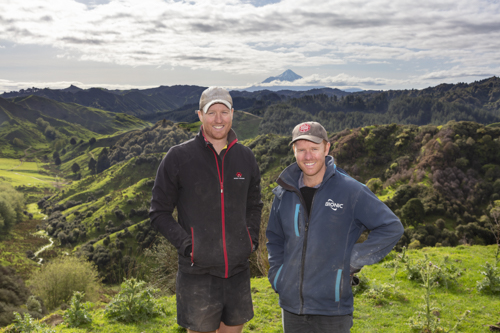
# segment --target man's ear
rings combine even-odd
[[[328,156],[330,149],[331,145],[329,141],[325,146],[325,156]]]
[[[200,121],[203,123],[202,111],[200,110],[198,110],[197,113]]]

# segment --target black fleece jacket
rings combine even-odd
[[[227,147],[218,155],[211,144],[204,137],[201,129],[195,138],[171,148],[160,164],[152,191],[152,199],[149,215],[153,226],[177,248],[179,255],[179,268],[182,272],[196,274],[207,274],[227,278],[249,267],[248,258],[253,250],[257,249],[258,243],[262,204],[260,190],[260,173],[254,155],[250,149],[238,143],[234,131],[229,131]],[[172,214],[176,206],[178,213],[178,222],[173,218]]]

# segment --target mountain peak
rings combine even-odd
[[[70,87],[63,89],[60,90],[64,92],[69,92],[74,93],[82,90],[82,89],[78,87],[71,84]]]
[[[278,80],[279,81],[285,81],[292,82],[298,79],[300,79],[303,77],[299,75],[298,75],[291,70],[289,69],[288,69],[281,74],[275,77],[270,77],[264,80],[262,83],[270,83],[270,82]]]

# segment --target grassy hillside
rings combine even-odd
[[[101,135],[145,127],[149,124],[132,116],[83,107],[75,104],[66,104],[39,97],[31,96],[24,98],[19,98],[16,103],[0,98],[0,157],[20,158],[29,153],[40,158],[44,157],[52,150],[58,151],[68,145],[72,139],[77,143],[87,142],[92,138],[97,138]]]
[[[427,264],[431,262],[442,270],[454,268],[460,271],[456,279],[450,281],[447,289],[441,282],[439,286],[435,285],[430,296],[432,308],[430,318],[433,322],[440,319],[434,332],[446,332],[458,323],[458,319],[467,311],[471,313],[456,326],[457,332],[487,332],[489,326],[500,322],[500,297],[479,293],[475,285],[485,277],[480,273],[486,261],[494,261],[494,246],[461,246],[456,248],[431,248],[406,252],[410,268],[419,260]],[[355,298],[354,326],[350,332],[411,332],[410,318],[416,316],[425,303],[423,295],[428,294],[419,282],[408,279],[408,270],[394,252],[381,263],[363,268],[361,275],[365,282],[363,291],[357,291]],[[69,329],[62,323],[55,327],[56,332],[121,332],[126,333],[139,332],[186,332],[176,324],[175,296],[161,298],[161,303],[166,307],[166,316],[135,324],[123,324],[109,321],[103,315],[106,304],[112,296],[101,298],[107,300],[93,305],[90,313],[94,322],[80,328]],[[251,280],[255,317],[245,327],[244,332],[282,332],[281,323],[281,310],[278,304],[278,296],[272,289],[266,278],[256,278]],[[61,317],[64,312],[60,310],[55,314],[48,316],[43,321],[50,323]],[[393,257],[398,264],[397,273],[393,265]],[[447,264],[443,263],[443,258],[448,258]],[[5,329],[0,332],[9,331]]]

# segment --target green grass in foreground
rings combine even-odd
[[[480,273],[481,267],[486,261],[494,262],[494,246],[461,246],[454,248],[427,248],[420,250],[407,251],[411,260],[422,259],[426,253],[430,261],[438,265],[445,256],[449,256],[450,262],[463,270],[458,280],[458,284],[448,289],[441,287],[434,289],[431,297],[434,306],[438,308],[434,315],[440,317],[440,325],[447,330],[456,324],[456,319],[466,310],[470,310],[471,314],[458,328],[458,332],[488,332],[488,326],[500,322],[500,297],[480,294],[475,288],[476,282],[484,278]],[[400,267],[396,277],[397,292],[378,293],[373,291],[383,284],[392,283],[393,268],[385,268],[382,263],[369,267],[365,267],[361,273],[370,280],[370,289],[355,297],[354,326],[350,332],[411,332],[407,322],[423,304],[424,289],[416,282],[408,280],[404,268]],[[136,324],[123,324],[110,322],[104,318],[105,303],[97,303],[92,310],[93,323],[79,329],[69,329],[62,324],[55,327],[57,332],[116,332],[120,333],[145,332],[186,332],[176,324],[175,296],[161,298],[167,310],[167,316]],[[282,332],[281,323],[281,310],[278,305],[278,296],[271,288],[266,278],[254,278],[252,282],[252,287],[255,316],[245,327],[244,332]],[[53,318],[60,316],[60,312],[52,314]]]

